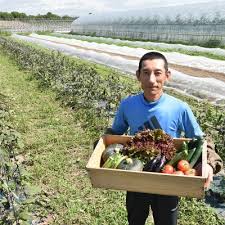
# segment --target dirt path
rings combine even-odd
[[[180,65],[169,63],[170,68],[183,73],[196,77],[201,77],[214,78],[219,80],[225,82],[225,73],[214,72],[206,70],[199,69],[197,68]],[[132,56],[128,56],[123,54],[116,53],[112,53],[107,51],[99,50],[94,48],[82,47],[78,45],[66,44],[66,45],[79,49],[93,51],[100,53],[104,53],[113,56],[117,56],[121,57],[125,59],[132,60],[139,60],[139,57]],[[47,40],[43,38],[31,37],[33,38],[46,41]],[[53,43],[62,44],[61,42],[55,41],[50,41]]]
[[[170,63],[170,68],[174,69],[175,70],[192,76],[199,77],[209,77],[217,79],[221,81],[225,82],[225,74],[223,73],[214,72],[200,69],[186,66],[179,65]]]

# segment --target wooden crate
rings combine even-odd
[[[88,163],[86,167],[93,187],[110,189],[123,190],[138,192],[158,194],[167,195],[184,196],[200,198],[204,198],[204,184],[206,180],[205,169],[207,161],[207,143],[205,142],[203,147],[202,158],[202,176],[183,176],[177,175],[152,172],[136,171],[131,171],[116,169],[101,168],[100,165],[102,152],[104,151],[105,147],[111,144],[116,143],[124,144],[131,139],[131,136],[109,135],[103,135],[100,139],[90,158]],[[189,139],[180,138],[178,139],[174,139],[174,143],[177,149],[181,146],[182,142]]]

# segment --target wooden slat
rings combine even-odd
[[[102,137],[105,145],[107,146],[111,144],[117,143],[122,144],[124,144],[130,140],[131,140],[132,136],[118,135],[106,135],[102,136]]]
[[[105,148],[105,144],[104,143],[103,138],[100,138],[100,139],[97,144],[90,158],[86,167],[87,168],[100,168],[101,157],[102,153],[103,152]]]
[[[91,182],[94,187],[99,187],[109,189],[125,190],[130,191],[148,193],[168,195],[193,197],[200,198],[204,197],[204,185],[205,179],[200,177],[193,176],[191,177],[158,173],[126,171],[125,170],[105,169],[94,169],[90,172],[91,176]]]
[[[207,143],[208,142],[204,141],[202,155],[202,177],[206,178],[206,171],[207,157]]]

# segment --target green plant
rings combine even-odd
[[[204,45],[202,46],[212,48],[218,47],[221,47],[222,45],[222,40],[215,39],[211,39],[206,42],[202,44]]]
[[[35,198],[33,194],[29,190],[27,182],[28,177],[21,171],[24,169],[18,162],[18,158],[19,156],[18,151],[23,148],[23,144],[21,140],[20,134],[14,130],[9,121],[10,117],[9,109],[5,101],[5,97],[0,93],[0,224],[24,224],[31,221],[32,215],[30,208],[31,208],[31,204],[35,202]],[[30,190],[34,189],[30,185]]]
[[[224,220],[215,213],[214,209],[211,208],[205,204],[203,200],[199,200],[194,198],[181,198],[180,205],[179,203],[180,212],[179,216],[178,225],[199,225],[197,224],[206,225],[212,225],[210,224],[217,225],[222,225],[224,224]]]
[[[0,30],[0,36],[11,36],[12,33],[8,31]]]

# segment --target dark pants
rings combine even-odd
[[[151,206],[152,211],[155,225],[176,225],[177,223],[177,219],[178,203],[179,201],[177,196],[170,196],[158,195],[142,193],[131,192],[127,192],[126,201],[126,206],[128,215],[128,219],[129,225],[144,225],[149,214],[149,206]]]

